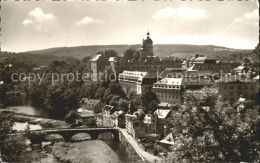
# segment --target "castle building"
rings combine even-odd
[[[184,101],[183,96],[186,90],[197,90],[201,89],[206,85],[212,85],[213,83],[211,78],[206,76],[201,76],[197,75],[199,76],[186,76],[178,77],[178,76],[171,78],[164,78],[155,83],[154,84],[152,90],[154,92],[161,103],[168,103],[173,105],[178,104],[183,104]]]
[[[181,68],[182,66],[182,60],[176,57],[162,57],[154,56],[153,47],[153,42],[151,38],[150,39],[150,34],[148,31],[147,36],[147,38],[143,40],[142,44],[141,49],[139,52],[140,56],[138,57],[129,58],[121,57],[113,57],[109,58],[109,61],[111,66],[117,73],[121,73],[125,70],[130,71],[136,71],[151,72],[162,71],[166,68]]]
[[[96,111],[94,110],[98,111],[96,110],[102,110],[102,109],[104,105],[104,103],[100,100],[86,98],[82,98],[80,101],[80,103],[81,109],[87,112],[91,112],[92,114]]]
[[[141,57],[153,56],[153,42],[151,38],[150,39],[150,34],[151,33],[147,32],[147,38],[145,39],[143,39],[142,46],[140,52]]]
[[[110,62],[109,56],[108,58],[103,52],[98,52],[96,56],[94,58],[90,59],[91,71],[91,77],[92,81],[96,81],[103,80],[103,73],[107,65],[108,67],[111,63]],[[111,58],[113,58],[112,56]]]
[[[159,72],[166,71],[166,69],[171,69],[177,72],[177,71],[182,72],[186,71],[195,72],[195,71],[200,72],[207,72],[219,74],[225,74],[231,72],[234,68],[239,66],[239,63],[226,63],[220,62],[215,59],[199,54],[196,54],[186,59],[180,59],[176,57],[168,56],[170,57],[159,57],[154,55],[153,48],[153,42],[150,36],[149,31],[147,34],[147,38],[143,40],[142,46],[140,51],[137,51],[138,55],[134,55],[132,58],[122,56],[120,57],[114,57],[106,58],[101,54],[97,54],[91,61],[92,80],[97,81],[101,77],[105,67],[106,66],[110,65],[113,70],[118,74],[125,72],[123,71],[144,72]]]
[[[147,57],[134,58],[130,59],[126,59],[122,57],[115,58],[111,59],[110,63],[111,67],[114,67],[116,72],[119,73],[123,72],[124,70],[131,71],[136,71],[151,72],[162,71],[166,68],[181,68],[182,66],[182,61],[179,59],[175,57],[167,57],[149,56],[145,56]]]
[[[228,73],[232,71],[233,69],[239,65],[239,63],[224,63],[220,62],[215,59],[209,57],[205,57],[205,56],[200,54],[196,54],[183,61],[182,66],[182,68],[185,68],[189,70],[187,71],[195,71],[193,70],[202,71],[210,71],[213,73]]]
[[[219,90],[219,94],[220,94],[223,101],[226,101],[231,103],[231,104],[235,102],[241,97],[245,98],[246,99],[250,99],[255,100],[256,96],[256,95],[259,91],[259,80],[254,80],[248,77],[249,76],[239,75],[233,75],[227,74],[217,81],[216,82],[217,87],[218,85]]]
[[[149,72],[133,71],[124,71],[124,72],[119,74],[119,83],[125,93],[125,94],[129,94],[131,92],[136,94],[137,95],[142,95],[143,93],[150,92],[153,85],[157,80],[157,78],[156,73]]]
[[[128,58],[122,57],[110,57],[106,62],[106,58],[101,54],[98,54],[93,58],[90,60],[91,66],[91,76],[93,81],[98,81],[101,76],[103,71],[104,71],[105,66],[106,66],[110,65],[113,70],[118,74],[122,73],[124,71],[132,71],[151,72],[162,71],[166,68],[181,68],[182,66],[182,60],[176,57],[162,57],[154,56],[153,49],[153,42],[151,38],[150,39],[150,34],[148,31],[147,35],[147,39],[143,39],[143,44],[142,42],[141,50],[137,53],[139,53],[139,57]]]
[[[101,61],[102,56],[103,55],[99,54],[97,55],[93,58],[90,60],[91,68],[91,77],[92,81],[99,81],[97,80],[101,77],[100,76],[99,72],[103,71],[101,69],[101,64],[102,66]]]

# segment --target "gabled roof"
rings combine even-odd
[[[165,138],[158,142],[165,144],[172,145],[176,144],[174,142],[173,136],[173,133],[172,132],[165,137]]]
[[[182,78],[164,78],[160,80],[155,83],[156,84],[168,84],[181,85],[182,81]]]
[[[246,99],[241,97],[238,99],[238,102],[242,102],[246,101]]]
[[[94,116],[94,115],[92,111],[80,108],[77,110],[79,116],[82,117],[89,117]]]
[[[151,124],[152,119],[151,121],[152,118],[152,115],[150,114],[145,114],[143,121],[144,124]]]
[[[170,107],[171,105],[171,104],[164,102],[160,102],[158,105],[158,107]]]
[[[116,107],[109,105],[105,105],[102,109],[102,111],[106,110],[107,112],[108,110],[110,115],[114,113],[116,111]]]
[[[238,66],[238,67],[234,69],[237,70],[242,70],[247,67],[240,65],[242,66]]]
[[[79,116],[83,118],[92,117],[94,117],[94,114],[90,113],[80,113]]]
[[[101,100],[92,99],[86,98],[82,98],[80,102],[86,107],[89,109],[93,109],[95,106],[101,102]]]
[[[132,114],[134,115],[140,119],[143,119],[145,114],[143,110],[144,109],[139,109]]]
[[[109,62],[117,62],[117,57],[110,57],[109,60]]]
[[[121,115],[125,112],[121,110],[119,111],[115,111],[112,115],[116,116],[120,116]]]
[[[157,118],[164,119],[168,116],[171,111],[172,110],[158,109],[153,113],[155,114],[159,117]]]
[[[139,78],[137,77],[144,77],[147,73],[148,72],[136,71],[123,71],[123,73],[118,74],[121,75],[125,75],[135,77]]]
[[[155,72],[148,72],[142,77],[145,78],[157,78],[157,73]]]
[[[111,110],[115,107],[110,105],[105,105],[102,110],[106,110],[105,109],[110,111]]]
[[[101,54],[96,55],[94,58],[93,58],[89,61],[97,61],[101,56]]]
[[[203,62],[208,58],[206,57],[199,57],[197,58],[196,58],[192,61],[195,62]]]

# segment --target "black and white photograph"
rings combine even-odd
[[[260,162],[260,154],[259,40],[259,0],[253,0],[0,0],[0,9],[0,163],[11,162],[28,163],[32,162],[43,163],[129,163],[228,162]]]

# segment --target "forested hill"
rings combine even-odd
[[[126,50],[131,48],[133,49],[140,50],[142,45],[93,45],[89,46],[65,47],[50,48],[48,49],[17,53],[0,51],[0,57],[6,57],[15,59],[21,62],[35,64],[36,66],[47,65],[53,60],[57,60],[69,62],[69,63],[81,61],[82,58],[89,56],[93,57],[98,51],[112,50],[116,51],[118,55],[122,55]],[[257,54],[252,53],[252,50],[241,50],[231,49],[223,47],[210,45],[197,45],[175,44],[154,44],[154,55],[163,57],[166,56],[175,56],[179,58],[186,58],[196,53],[204,54],[206,56],[216,58],[222,61],[228,61],[241,62],[244,58],[248,58],[252,61],[258,61],[259,59]]]
[[[235,52],[237,53],[238,51],[242,52],[245,50],[239,50],[226,48],[224,47],[209,45],[197,45],[175,44],[155,44],[154,47],[154,54],[157,56],[175,56],[181,58],[186,58],[194,54],[195,53],[200,53],[209,56],[224,55],[231,54]],[[36,54],[45,54],[58,56],[62,57],[65,56],[74,57],[78,59],[81,59],[86,56],[91,56],[95,55],[98,51],[111,50],[111,49],[115,50],[120,56],[126,49],[132,48],[138,50],[142,47],[141,46],[140,43],[136,45],[91,45],[87,46],[67,47],[61,47],[39,50],[34,51],[30,51],[27,53]]]
[[[0,60],[3,58],[7,58],[10,62],[11,63],[13,64],[17,62],[25,64],[34,65],[35,67],[38,66],[45,66],[50,64],[52,60],[53,61],[56,60],[61,61],[65,61],[65,62],[73,64],[78,62],[80,61],[76,58],[71,57],[67,56],[57,56],[49,54],[40,54],[22,53],[4,52],[1,51],[0,54]]]

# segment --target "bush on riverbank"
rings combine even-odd
[[[5,139],[4,138],[2,150],[3,158],[5,161],[14,162],[22,162],[23,160],[22,156],[26,149],[26,148],[30,147],[26,144],[26,140],[24,136],[22,135],[18,135],[14,136],[8,137]]]
[[[118,156],[116,154],[107,144],[100,140],[92,140],[88,141],[85,141],[77,143],[67,143],[63,142],[57,143],[53,146],[53,152],[54,156],[58,158],[60,161],[65,162],[88,162],[97,163],[104,162],[109,163],[107,162],[112,162],[114,163],[119,162]]]

